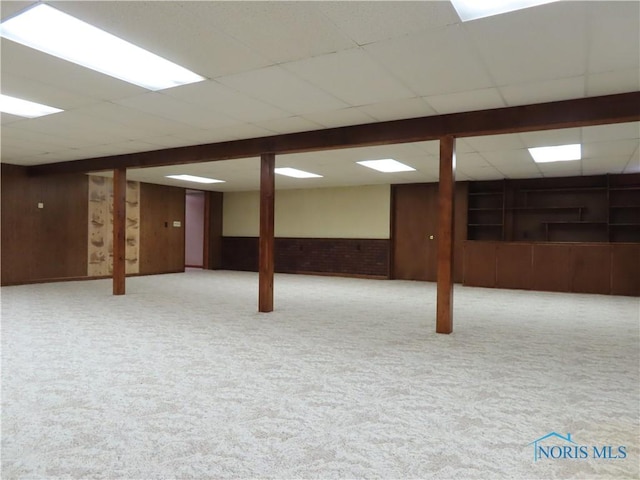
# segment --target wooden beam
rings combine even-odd
[[[126,241],[126,168],[119,168],[113,170],[113,274],[113,295],[125,295],[125,287],[126,265],[125,261]]]
[[[275,156],[273,153],[261,154],[260,202],[260,228],[259,251],[259,312],[269,312],[273,311],[273,291],[274,269],[274,210],[275,188]]]
[[[451,334],[453,327],[453,277],[454,213],[455,183],[455,137],[447,136],[440,139],[440,165],[438,199],[437,285],[437,304],[436,333]]]
[[[162,150],[48,164],[29,167],[29,174],[80,173],[112,169],[120,167],[134,168],[196,163],[260,156],[264,151],[279,154],[433,140],[449,135],[460,137],[491,135],[636,121],[640,120],[640,92],[627,93],[538,104],[416,118],[249,139],[174,148]]]

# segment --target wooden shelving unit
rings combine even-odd
[[[468,202],[468,240],[547,242],[640,242],[640,174],[623,175],[602,175],[598,176],[477,182],[470,182]]]
[[[471,189],[468,193],[468,225],[467,234],[469,239],[476,240],[504,240],[505,208],[505,181],[492,181],[490,182],[480,182],[479,189]]]

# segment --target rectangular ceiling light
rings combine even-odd
[[[201,81],[205,78],[163,58],[45,4],[40,3],[18,15],[3,22],[0,26],[0,36],[46,53],[154,91]]]
[[[0,94],[0,111],[6,113],[29,118],[34,118],[60,112],[64,110],[13,97],[6,95]]]
[[[275,168],[275,173],[278,174],[296,178],[319,178],[323,177],[320,175],[296,169],[294,168],[285,167],[281,168]]]
[[[169,175],[165,177],[168,178],[184,181],[200,183],[206,184],[219,183],[225,183],[225,181],[203,177],[189,175],[185,174],[179,175]]]
[[[579,160],[581,159],[581,144],[571,144],[569,145],[529,148],[528,150],[536,163],[545,163],[566,161]]]
[[[374,169],[381,172],[387,173],[402,172],[411,171],[415,171],[414,168],[399,162],[393,159],[381,159],[379,160],[375,160],[361,161],[357,162],[357,163],[366,167]]]
[[[450,0],[453,5],[461,20],[464,22],[487,17],[497,15],[544,4],[555,2],[559,0]]]

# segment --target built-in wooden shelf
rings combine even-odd
[[[524,189],[520,190],[524,193],[538,193],[561,192],[581,192],[604,191],[608,190],[606,186],[602,186],[586,187],[580,186],[578,187],[573,187],[551,188],[546,188]]]
[[[468,211],[468,240],[501,241],[585,242],[640,242],[640,174],[611,174],[594,176],[469,182]]]

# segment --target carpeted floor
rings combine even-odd
[[[435,284],[287,275],[276,275],[275,312],[257,314],[257,277],[254,273],[191,271],[183,274],[128,278],[126,296],[113,297],[109,280],[2,287],[2,479],[93,478],[115,479],[258,478],[449,478],[464,479],[639,478],[640,383],[639,298],[563,294],[456,287],[454,334],[435,335]],[[577,445],[626,447],[626,458],[544,458],[534,461],[533,441],[550,432],[570,434]]]

